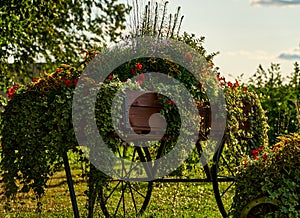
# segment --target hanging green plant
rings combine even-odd
[[[257,217],[299,217],[300,213],[300,182],[300,165],[299,161],[300,151],[300,138],[299,134],[292,134],[290,135],[278,137],[279,142],[268,148],[259,147],[261,148],[252,150],[252,156],[245,159],[244,165],[239,167],[237,176],[236,193],[234,198],[233,213],[234,217],[240,217],[241,213],[246,217],[254,216]]]

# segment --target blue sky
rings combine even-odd
[[[281,64],[282,72],[284,76],[289,75],[293,69],[293,63],[297,60],[300,64],[300,0],[169,0],[169,12],[175,12],[177,7],[182,6],[181,14],[185,16],[183,23],[182,30],[196,35],[206,37],[204,47],[209,51],[214,52],[219,51],[220,53],[215,59],[215,64],[220,67],[221,74],[232,79],[243,73],[245,82],[254,73],[260,63],[265,69],[269,67],[271,63],[277,63]]]
[[[234,78],[243,73],[245,80],[254,74],[259,64],[266,68],[272,63],[277,63],[281,64],[283,75],[288,75],[293,69],[293,63],[296,61],[300,62],[300,0],[200,0],[169,0],[173,12],[179,4],[182,8],[182,14],[185,15],[183,26],[183,30],[197,35],[206,37],[205,46],[209,51],[220,51],[220,53],[215,59],[216,65],[220,67],[222,74],[229,76],[230,74]]]

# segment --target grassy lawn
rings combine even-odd
[[[154,186],[149,204],[143,216],[141,217],[200,217],[221,217],[215,202],[212,185],[208,183],[154,183]],[[1,209],[0,216],[2,218],[21,217],[46,217],[73,217],[73,213],[64,171],[55,173],[49,182],[49,186],[44,196],[41,200],[41,212],[38,212],[36,204],[38,203],[32,194],[20,195],[13,201],[11,202],[11,210],[5,210],[5,200],[1,198],[0,205]],[[81,217],[87,217],[86,200],[86,196],[84,192],[87,188],[86,182],[80,177],[81,171],[80,169],[72,169],[72,172],[79,209]],[[96,204],[95,217],[105,217],[102,213],[99,205]]]

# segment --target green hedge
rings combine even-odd
[[[292,134],[290,135],[278,137],[279,142],[269,148],[260,149],[252,151],[254,157],[245,159],[244,166],[240,167],[237,177],[236,192],[234,200],[234,217],[240,217],[241,212],[243,211],[243,216],[249,213],[258,217],[300,217],[300,170],[300,134]],[[256,201],[261,201],[260,205],[256,206]],[[268,203],[263,203],[261,202],[270,202]]]

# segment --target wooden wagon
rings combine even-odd
[[[125,181],[119,178],[105,177],[105,180],[99,182],[94,188],[96,193],[91,201],[89,207],[90,214],[94,214],[94,206],[97,195],[103,214],[107,217],[128,217],[128,213],[137,216],[141,215],[145,210],[150,201],[152,191],[155,183],[175,182],[212,183],[217,204],[223,217],[227,217],[231,206],[232,198],[234,188],[235,176],[235,172],[231,165],[237,166],[242,162],[241,158],[246,152],[248,155],[255,146],[251,138],[246,138],[240,139],[245,141],[247,146],[239,147],[234,156],[228,159],[228,154],[224,153],[229,148],[230,140],[223,128],[218,131],[222,134],[221,146],[217,147],[214,152],[213,161],[209,164],[203,165],[204,177],[195,176],[195,178],[184,178],[168,176],[150,181]],[[152,116],[159,114],[163,108],[160,102],[160,97],[157,93],[137,91],[127,91],[123,109],[123,127],[130,129],[134,131],[134,135],[126,134],[126,142],[132,141],[132,144],[125,143],[121,146],[118,146],[115,152],[117,156],[127,159],[133,162],[150,162],[156,160],[164,155],[168,140],[161,140],[160,139],[169,136],[163,133],[166,131],[166,122],[162,116]],[[201,124],[203,132],[199,132],[199,137],[195,146],[195,152],[199,157],[203,151],[203,144],[207,139],[212,120],[211,109],[208,104],[198,108],[200,117],[203,117]],[[142,135],[144,139],[151,140],[160,140],[156,148],[135,146],[136,139],[136,135]],[[240,127],[242,131],[247,131],[250,127],[250,122],[246,119]],[[250,105],[245,104],[243,110],[245,114],[251,109]],[[151,125],[149,125],[149,119],[151,119]],[[155,167],[155,161],[152,166]],[[133,164],[132,170],[135,169]]]

